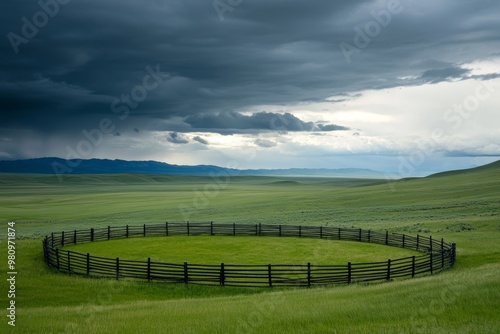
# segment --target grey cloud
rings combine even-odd
[[[456,150],[446,151],[444,152],[444,156],[449,157],[495,157],[500,158],[500,148],[496,146],[496,148],[489,150],[481,148],[468,150]]]
[[[488,80],[492,80],[500,77],[500,73],[489,73],[491,74],[477,75],[472,75],[467,78],[478,80],[483,80],[487,81]]]
[[[259,138],[254,141],[255,144],[261,147],[266,148],[273,147],[277,146],[277,143],[273,141]]]
[[[337,99],[329,100],[330,102],[335,103],[339,103],[349,101],[349,99],[347,98],[343,98],[341,99]]]
[[[420,78],[426,82],[433,83],[437,83],[448,80],[453,79],[460,79],[465,77],[470,71],[469,69],[465,69],[457,66],[450,67],[438,69],[431,69],[424,72],[420,77]]]
[[[261,112],[253,114],[249,116],[234,112],[227,112],[225,113],[206,113],[188,116],[184,121],[194,129],[212,129],[212,131],[221,131],[225,133],[232,132],[237,132],[241,130],[268,131],[326,131],[347,130],[348,128],[336,125],[317,125],[312,122],[304,122],[290,113],[281,114],[268,112]]]
[[[199,136],[195,136],[194,138],[193,136],[193,140],[204,145],[208,145],[209,143],[208,141]]]
[[[180,133],[176,132],[172,132],[168,133],[166,138],[168,142],[170,142],[176,144],[185,144],[189,143],[189,141],[186,136]]]
[[[331,124],[324,125],[322,124],[317,124],[318,128],[322,131],[334,131],[349,130],[349,128],[347,127]]]

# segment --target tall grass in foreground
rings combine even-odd
[[[499,319],[497,309],[500,287],[499,281],[500,267],[498,263],[480,266],[471,272],[452,269],[439,275],[410,280],[372,285],[356,285],[343,287],[281,290],[263,289],[255,291],[214,287],[90,279],[66,276],[46,271],[37,259],[36,249],[34,244],[24,249],[25,254],[31,253],[31,265],[36,268],[21,268],[27,277],[19,280],[19,314],[17,330],[24,333],[126,333],[149,332],[178,333],[407,333],[494,333],[498,331]],[[29,259],[20,258],[24,263]]]

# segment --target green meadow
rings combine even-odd
[[[0,248],[3,253],[0,269],[7,277],[7,222],[16,221],[16,327],[7,326],[8,284],[3,278],[0,285],[0,302],[4,313],[0,327],[0,333],[318,333],[499,333],[500,328],[500,162],[478,168],[398,181],[317,178],[243,177],[184,177],[153,175],[65,175],[61,183],[54,175],[0,175]],[[454,267],[437,275],[379,284],[287,289],[263,289],[216,287],[127,280],[120,281],[69,276],[52,271],[43,264],[42,238],[50,232],[98,227],[162,223],[166,221],[179,222],[188,220],[194,222],[313,225],[349,227],[431,236],[457,243],[457,260]],[[179,262],[186,260],[219,261],[218,256],[233,257],[223,262],[258,261],[261,257],[272,256],[264,260],[292,263],[298,261],[358,261],[406,256],[407,250],[377,245],[309,239],[279,238],[197,237],[137,238],[71,246],[96,255],[129,258],[142,258],[150,253],[160,260]]]
[[[184,262],[199,264],[303,264],[309,263],[323,265],[344,265],[348,262],[359,263],[386,261],[390,258],[394,259],[421,255],[421,253],[405,249],[389,247],[381,247],[380,245],[347,241],[337,241],[322,239],[284,237],[226,236],[173,236],[171,237],[149,237],[146,241],[142,237],[72,245],[62,248],[84,254],[89,253],[95,256],[141,261],[145,261],[149,258],[154,262],[161,262],[182,264]]]

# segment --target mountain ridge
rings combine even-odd
[[[114,174],[127,173],[160,174],[194,176],[204,176],[216,174],[237,175],[274,176],[318,176],[366,178],[385,178],[385,173],[369,169],[353,168],[340,168],[336,169],[320,168],[300,168],[278,169],[240,169],[228,168],[212,165],[197,165],[193,166],[185,165],[178,165],[150,160],[133,161],[129,160],[113,159],[75,159],[69,160],[53,157],[38,158],[13,160],[0,160],[0,173],[46,174],[54,174],[58,175],[69,174]]]

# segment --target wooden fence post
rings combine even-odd
[[[116,261],[116,280],[119,280],[119,259],[117,256]]]
[[[169,234],[168,222],[165,223],[166,232],[166,236],[170,235]]]
[[[368,230],[368,243],[372,242],[371,241],[371,230]]]
[[[150,257],[148,257],[147,266],[147,280],[150,281],[151,281],[151,261]]]
[[[108,224],[107,233],[107,239],[110,240],[110,236],[111,232],[110,230],[110,226]]]
[[[403,234],[402,237],[402,248],[405,248],[405,234]]]
[[[130,237],[129,236],[129,227],[130,226],[126,225],[126,238]]]
[[[282,227],[283,226],[279,225],[279,237],[283,236],[282,235]]]
[[[143,235],[145,238],[146,234],[146,224],[144,224],[143,227]]]
[[[233,224],[233,236],[237,235],[236,234],[236,227],[234,222]]]
[[[351,284],[352,274],[352,266],[351,262],[348,262],[348,284]]]
[[[391,280],[391,259],[388,259],[387,268],[387,276],[386,280],[389,281]]]
[[[272,284],[272,273],[271,264],[268,264],[268,275],[269,287],[270,287],[274,286]]]
[[[48,236],[46,236],[42,243],[43,244],[44,254],[44,259],[47,264],[48,264],[47,257],[48,250],[47,241]]]
[[[320,239],[324,238],[323,237],[323,228],[324,227],[320,226]]]
[[[307,265],[307,283],[308,287],[311,287],[311,265],[309,262]]]
[[[415,256],[412,256],[412,268],[411,277],[414,278],[415,274]]]
[[[341,240],[341,229],[339,226],[338,231],[338,240]]]
[[[433,254],[432,252],[428,253],[430,254],[429,261],[430,259],[430,273],[433,274]]]
[[[213,221],[211,221],[210,224],[210,233],[213,237],[214,234],[213,229]]]
[[[54,234],[52,231],[51,236],[51,247],[54,248]]]
[[[187,228],[187,234],[189,237],[190,233],[190,228],[189,221],[187,221],[187,226],[186,224]]]
[[[301,231],[301,227],[299,224],[299,237],[303,236],[300,234],[302,234]]]
[[[430,244],[429,249],[429,250],[432,254],[433,250],[433,245],[432,236],[429,236],[429,246]]]
[[[261,236],[262,234],[262,230],[261,223],[259,223],[258,226],[258,235]]]
[[[95,241],[94,240],[94,228],[91,228],[91,232],[90,230],[91,234],[91,242]]]
[[[59,250],[60,249],[56,248],[56,254],[57,268],[59,271],[60,267],[60,261],[59,254]]]
[[[387,229],[386,232],[385,245],[389,245],[388,244],[389,233]]]
[[[90,274],[90,255],[88,252],[86,255],[86,273],[88,277]]]
[[[74,230],[74,236],[73,243],[76,244],[77,242],[77,230]]]
[[[362,241],[362,230],[360,227],[359,232],[359,241]]]
[[[61,233],[61,246],[64,246],[65,234],[63,230]]]
[[[46,245],[47,243],[46,238],[47,240],[47,235],[46,237],[42,242],[44,254],[44,259],[46,263],[47,261],[46,262],[47,257],[47,245]]]
[[[419,238],[420,240],[418,233],[417,235],[416,248],[417,252],[419,249]]]
[[[187,262],[184,262],[184,283],[187,284],[188,284],[189,279],[188,274],[188,266]]]
[[[225,276],[224,263],[221,263],[220,274],[220,285],[223,286],[225,285]]]
[[[70,252],[68,249],[67,254],[67,268],[69,275],[71,275],[71,271],[70,258]]]

